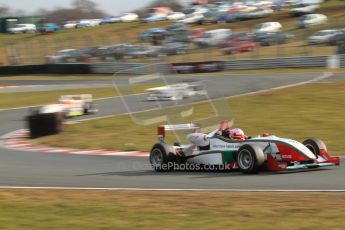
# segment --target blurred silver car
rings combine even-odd
[[[231,29],[217,29],[213,30],[210,30],[205,32],[203,37],[201,38],[194,39],[193,42],[195,44],[200,48],[212,46],[218,46],[222,44],[225,41],[231,37],[232,31]]]
[[[334,36],[335,36],[341,32],[339,30],[331,29],[329,30],[322,30],[317,32],[313,35],[308,38],[308,43],[311,44],[317,44],[328,43],[330,39]]]

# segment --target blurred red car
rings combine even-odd
[[[242,41],[244,42],[240,42],[232,43],[227,47],[223,49],[223,52],[226,54],[230,54],[242,52],[253,51],[259,46],[259,43],[250,41]]]
[[[205,29],[203,28],[198,28],[194,30],[193,31],[193,32],[191,36],[189,37],[193,40],[199,38],[200,38],[204,37]]]
[[[222,44],[222,47],[227,47],[231,45],[233,43],[235,43],[247,41],[253,41],[255,36],[253,36],[255,35],[250,33],[244,32],[236,32],[238,33],[233,33],[229,39]]]

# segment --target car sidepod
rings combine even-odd
[[[231,142],[227,142],[221,138],[210,138],[208,146],[199,147],[195,147],[192,154],[187,157],[187,162],[191,164],[197,164],[204,165],[221,167],[225,169],[237,169],[236,160],[236,152],[241,147],[241,143],[237,141]]]

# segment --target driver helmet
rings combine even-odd
[[[241,140],[245,140],[246,138],[246,137],[242,129],[238,128],[232,128],[234,129],[230,129],[230,137],[233,139]]]

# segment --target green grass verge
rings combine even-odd
[[[328,146],[331,153],[343,155],[345,154],[343,143],[343,131],[345,127],[343,116],[345,112],[345,106],[341,106],[345,98],[345,82],[334,83],[310,84],[297,87],[226,100],[235,116],[235,126],[243,128],[247,135],[255,135],[266,132],[279,136],[286,137],[302,141],[306,138],[311,137],[317,137],[325,141]],[[103,148],[127,150],[141,150],[146,151],[150,149],[152,145],[156,140],[156,128],[157,124],[142,126],[134,123],[129,116],[124,115],[111,118],[89,121],[84,123],[66,126],[65,130],[62,134],[41,138],[34,141],[37,143],[61,147],[88,148]],[[189,122],[208,117],[212,114],[212,110],[209,104],[201,103],[193,106],[193,114],[185,118],[182,122]],[[187,109],[182,107],[178,109],[175,108],[159,111],[137,114],[135,118],[150,118],[164,114],[176,114]]]
[[[5,229],[130,229],[229,229],[237,230],[244,229],[252,230],[257,229],[275,230],[280,229],[294,229],[298,230],[309,229],[318,229],[322,230],[335,229],[341,229],[345,224],[343,216],[345,209],[344,197],[342,193],[294,193],[266,193],[261,192],[253,193],[197,192],[145,192],[135,191],[131,192],[121,191],[71,191],[61,190],[57,191],[47,190],[0,190],[0,228]]]
[[[105,88],[96,88],[74,89],[63,90],[49,91],[25,92],[7,93],[0,93],[0,109],[5,109],[19,107],[25,107],[39,105],[56,102],[61,95],[78,94],[92,94],[94,99],[106,97],[113,97],[118,95],[118,94],[114,87],[107,87]],[[148,88],[160,86],[159,84],[149,84],[145,85],[136,85],[132,87],[122,87],[121,90],[122,94],[142,93]]]

